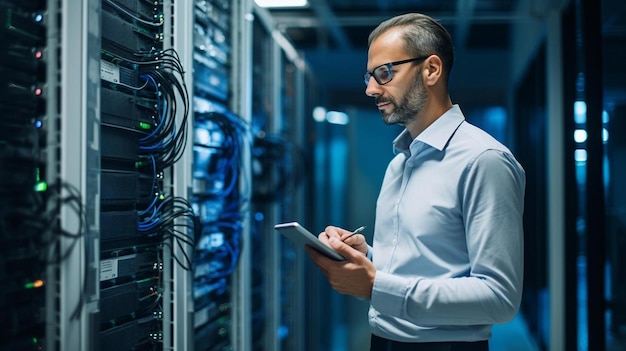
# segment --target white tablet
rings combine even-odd
[[[333,249],[322,242],[315,236],[297,222],[290,222],[286,223],[281,223],[274,226],[275,229],[287,237],[296,244],[301,246],[308,245],[330,258],[339,261],[343,261],[346,259]]]

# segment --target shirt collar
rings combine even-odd
[[[408,157],[411,153],[410,149],[414,148],[417,143],[424,143],[440,151],[445,148],[453,134],[459,126],[465,119],[459,106],[456,104],[451,108],[438,118],[413,140],[408,130],[405,129],[394,139],[393,144],[395,153],[403,153]]]

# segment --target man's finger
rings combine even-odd
[[[329,243],[332,248],[343,256],[349,261],[356,261],[363,257],[362,253],[346,243],[337,238],[329,238]]]

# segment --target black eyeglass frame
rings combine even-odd
[[[393,80],[393,74],[392,67],[403,64],[416,61],[422,61],[426,59],[432,55],[427,55],[403,60],[386,63],[375,67],[372,71],[367,72],[363,74],[364,83],[367,86],[371,77],[373,77],[379,85],[383,85],[387,84]],[[386,66],[389,72],[390,76],[389,80],[383,83],[380,81],[379,77],[374,73],[382,66]]]

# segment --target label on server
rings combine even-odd
[[[101,59],[100,71],[100,75],[101,79],[117,84],[120,82],[120,70],[118,66],[110,62]]]
[[[118,263],[119,259],[109,259],[107,260],[102,260],[100,263],[100,281],[103,281],[116,278],[118,277]]]

